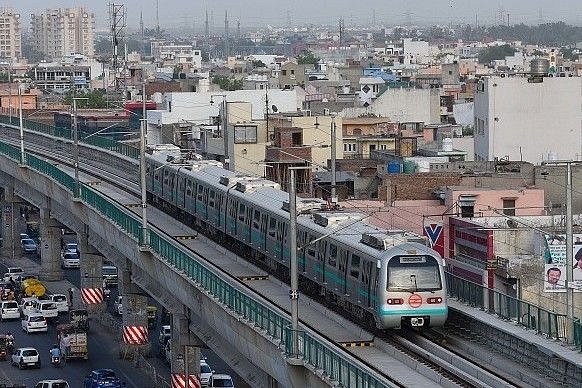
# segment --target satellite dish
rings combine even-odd
[[[278,109],[276,105],[272,105],[272,106],[271,108],[274,113],[278,112]]]

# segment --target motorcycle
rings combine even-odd
[[[61,357],[59,356],[52,356],[51,354],[51,364],[52,366],[57,368],[61,366]]]

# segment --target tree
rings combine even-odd
[[[67,104],[72,105],[74,97],[80,97],[87,98],[87,100],[82,99],[77,101],[78,108],[106,108],[107,106],[106,91],[102,89],[95,89],[90,91],[88,90],[68,90],[64,96],[64,100]]]
[[[267,66],[260,60],[253,60],[252,63],[253,68],[263,68]]]
[[[512,56],[516,50],[512,47],[506,44],[506,45],[488,47],[480,51],[478,57],[479,63],[485,64],[489,64],[494,60],[498,60],[503,59],[507,56]]]
[[[219,86],[222,90],[229,91],[239,90],[242,89],[243,85],[243,81],[232,78],[230,78],[223,76],[214,76],[212,79],[212,83],[215,84],[219,85]]]
[[[319,63],[320,58],[314,56],[314,55],[311,51],[307,50],[303,50],[297,57],[297,60],[298,64],[311,64],[315,65]]]

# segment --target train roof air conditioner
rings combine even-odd
[[[336,227],[340,225],[343,225],[349,222],[353,222],[364,219],[365,215],[358,213],[316,213],[313,215],[313,219],[316,224],[325,227]]]
[[[415,242],[426,245],[426,239],[418,234],[406,231],[398,230],[392,230],[392,231],[373,233],[363,233],[360,242],[364,244],[380,250],[386,250],[389,248],[408,242]]]
[[[297,198],[296,203],[297,214],[309,213],[309,212],[317,210],[323,210],[327,207],[327,202],[319,199],[311,198]],[[290,211],[289,200],[284,201],[282,206],[282,210],[289,212]]]

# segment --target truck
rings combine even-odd
[[[76,327],[72,324],[61,324],[56,326],[57,338],[62,355],[66,360],[71,359],[81,359],[88,360],[88,340],[86,331]]]
[[[88,311],[85,309],[73,309],[69,311],[70,317],[70,324],[72,325],[77,329],[82,330],[89,333],[89,322]]]

